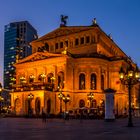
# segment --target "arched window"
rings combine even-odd
[[[101,89],[104,90],[104,75],[101,75]]]
[[[38,77],[38,80],[42,82],[45,82],[46,76],[43,72],[42,75],[41,73]]]
[[[35,101],[35,107],[36,115],[39,115],[41,110],[41,103],[40,98],[37,97]]]
[[[90,86],[92,90],[95,90],[96,88],[96,76],[97,75],[93,74],[91,76]]]
[[[85,89],[85,74],[80,74],[79,77],[79,89],[81,90]]]
[[[49,44],[47,43],[45,43],[45,45],[43,49],[43,51],[49,51]]]
[[[20,84],[22,84],[26,83],[26,79],[25,76],[21,76],[19,80],[20,80]]]
[[[20,111],[22,107],[21,105],[21,101],[18,97],[15,101],[15,108],[16,114],[20,114]]]
[[[79,107],[81,108],[85,106],[85,101],[81,99],[79,102]]]
[[[58,75],[58,86],[63,89],[64,87],[64,72],[59,72]]]

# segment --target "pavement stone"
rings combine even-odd
[[[43,119],[31,118],[0,118],[0,140],[61,140],[112,140],[140,140],[140,118],[133,118],[134,127],[127,127],[127,123],[128,119],[127,118],[123,119],[118,119],[113,122],[106,122],[103,120],[79,120],[71,119],[73,120],[53,119],[47,119],[46,123],[41,120]]]

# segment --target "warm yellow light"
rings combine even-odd
[[[128,77],[132,78],[133,76],[133,71],[131,70],[132,71],[128,71]]]
[[[70,96],[68,94],[67,96],[67,100],[70,100]]]
[[[59,93],[58,96],[59,99],[62,99],[63,98],[63,94],[61,93]]]
[[[41,75],[42,78],[46,78],[46,76],[44,73],[42,74]]]
[[[36,77],[34,75],[30,75],[30,79],[34,79]]]
[[[121,80],[122,79],[124,78],[124,73],[122,71],[119,75]]]
[[[139,79],[140,77],[140,72],[135,72],[135,78]]]
[[[1,95],[0,97],[0,101],[3,101],[4,99]]]
[[[51,77],[51,80],[55,80],[56,78],[55,77]]]

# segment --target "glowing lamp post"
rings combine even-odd
[[[31,92],[28,96],[28,115],[31,115],[32,114],[31,110],[32,112],[31,107],[31,102],[34,97],[34,96]]]
[[[133,126],[132,117],[132,113],[131,98],[131,90],[132,86],[138,83],[140,78],[140,71],[138,69],[138,67],[137,67],[134,69],[130,63],[129,69],[128,67],[127,71],[124,71],[122,67],[121,68],[119,74],[120,79],[122,84],[127,85],[128,89],[128,95],[129,105],[128,120],[128,127],[132,127]]]
[[[67,102],[71,101],[70,100],[70,95],[68,93],[67,96],[63,95],[63,98],[62,98],[65,104],[65,112],[67,112]]]
[[[44,84],[46,76],[44,73],[39,76],[41,76],[41,80],[42,80]]]
[[[92,106],[92,104],[91,104],[93,100],[94,96],[94,95],[91,91],[87,96],[87,97],[90,102],[90,109]]]
[[[60,101],[60,115],[62,112],[62,102],[64,94],[63,96],[62,91],[60,88],[60,94],[59,92],[58,97]]]
[[[57,79],[53,76],[49,79],[51,79],[52,89],[53,91],[54,89],[54,81]]]

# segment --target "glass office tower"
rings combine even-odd
[[[23,58],[31,54],[32,53],[32,49],[29,44],[32,41],[36,39],[37,39],[37,32],[33,26],[27,21],[22,21],[20,22],[14,22],[9,24],[5,26],[4,41],[4,83],[3,81],[5,90],[6,89],[10,89],[12,84],[16,83],[15,82],[15,69],[13,65],[16,62],[18,62],[18,60]]]

